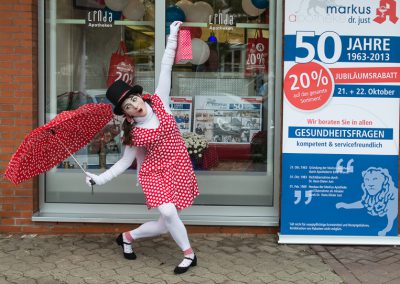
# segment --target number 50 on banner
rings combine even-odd
[[[341,55],[342,51],[342,43],[340,37],[337,33],[333,32],[325,32],[320,35],[317,40],[316,44],[316,48],[312,42],[314,42],[315,32],[311,31],[298,31],[296,34],[296,48],[302,48],[306,50],[306,55],[302,57],[295,56],[295,63],[306,63],[310,62],[314,59],[316,54],[321,62],[328,64],[334,63],[338,61]],[[333,40],[333,50],[329,53],[333,54],[329,57],[326,53],[327,39]]]

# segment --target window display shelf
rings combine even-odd
[[[242,28],[257,29],[269,29],[269,25],[267,24],[248,23],[236,23],[236,27],[238,28]]]
[[[154,28],[154,22],[152,21],[138,21],[120,20],[116,20],[118,21],[114,21],[114,25],[127,26],[153,26]],[[261,29],[269,29],[269,25],[267,24],[249,23],[236,23],[236,27],[238,28]],[[56,23],[59,24],[85,24],[87,20],[83,19],[56,19]],[[184,22],[182,26],[189,27],[199,27],[206,28],[208,27],[208,23],[202,22]],[[49,22],[49,20],[46,21]]]
[[[136,21],[120,20],[116,20],[118,21],[114,21],[114,25],[127,26],[154,26],[154,22],[152,21]],[[87,20],[83,19],[56,19],[56,23],[59,24],[85,24]],[[47,19],[47,23],[50,23],[49,19],[48,21]]]
[[[267,24],[249,23],[236,23],[236,27],[238,28],[242,28],[259,29],[257,28],[264,29],[269,29],[269,25]],[[201,22],[185,22],[181,25],[183,26],[190,27],[202,27],[207,28],[209,25],[209,23]]]
[[[56,19],[56,23],[59,24],[85,24],[86,19]],[[48,23],[51,23],[51,21],[49,20],[45,21]]]
[[[208,27],[208,23],[200,22],[183,22],[182,26],[189,27],[206,27],[204,28]]]
[[[114,25],[129,26],[153,26],[154,28],[154,21],[136,21],[122,20],[118,20],[114,22]]]

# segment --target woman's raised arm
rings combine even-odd
[[[178,32],[182,22],[178,21],[174,21],[170,26],[170,34],[168,38],[167,43],[161,63],[160,77],[155,93],[160,97],[163,102],[165,109],[170,112],[169,104],[171,99],[169,98],[171,86],[171,79],[172,67],[174,63],[175,55],[177,46],[177,42]]]

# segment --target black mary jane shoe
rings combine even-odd
[[[123,237],[121,233],[116,239],[116,243],[120,246],[122,247],[124,256],[127,259],[132,260],[136,259],[136,255],[133,251],[130,253],[126,253],[124,250],[124,244],[129,245],[131,244],[129,243],[123,242]]]
[[[182,274],[186,272],[191,267],[193,267],[197,265],[197,258],[195,254],[193,259],[188,257],[186,257],[184,258],[192,261],[189,266],[184,267],[176,266],[174,270],[174,273],[177,274]]]

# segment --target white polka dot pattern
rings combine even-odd
[[[160,122],[159,127],[155,129],[137,128],[133,128],[133,142],[135,146],[144,147],[147,149],[147,154],[139,173],[139,180],[145,195],[147,208],[153,208],[161,205],[165,203],[173,203],[180,210],[189,206],[193,203],[195,197],[199,195],[197,182],[188,153],[178,127],[173,116],[165,111],[162,101],[157,95],[152,95],[152,107]]]
[[[93,103],[84,105],[75,110],[61,112],[56,117],[46,124],[35,129],[26,137],[12,157],[6,170],[5,177],[16,184],[49,170],[71,155],[68,152],[63,146],[64,144],[72,154],[79,150],[89,142],[113,117],[112,108],[111,104],[99,103]]]
[[[180,64],[178,63],[184,64],[188,62],[193,59],[192,53],[192,49],[191,36],[190,30],[179,30],[178,37],[178,41],[176,53],[175,58],[175,64]]]

